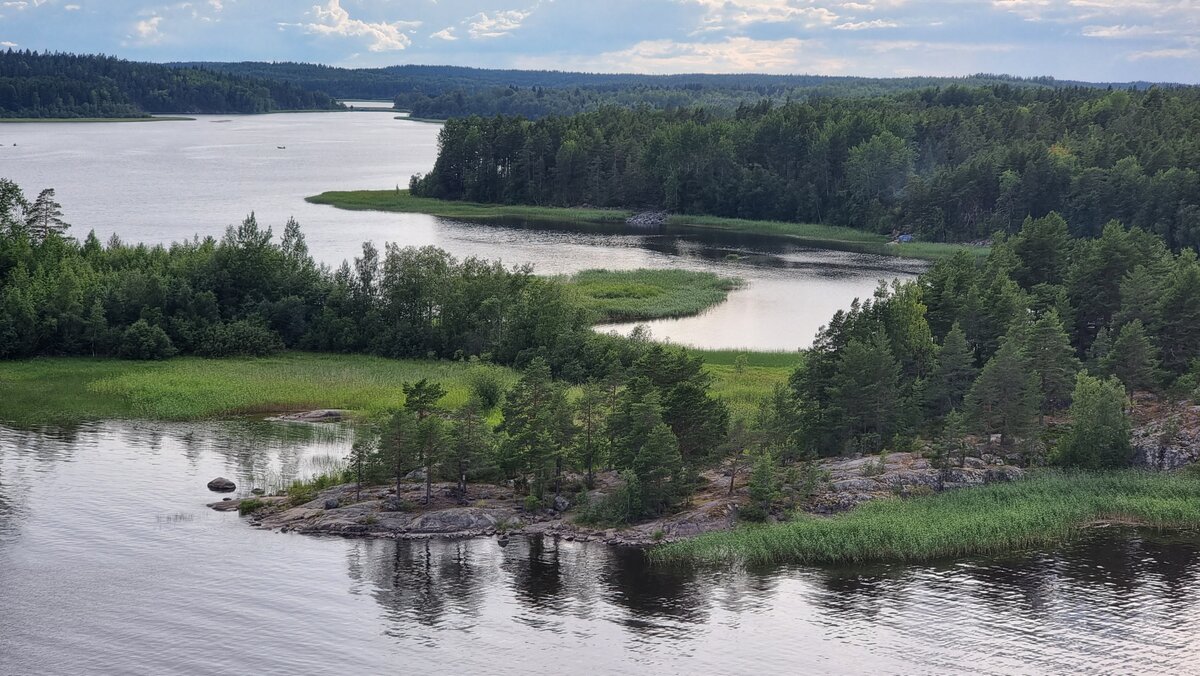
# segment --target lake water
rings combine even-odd
[[[806,248],[785,240],[683,228],[644,230],[621,225],[588,227],[536,224],[482,225],[420,215],[345,211],[306,203],[302,198],[328,190],[406,188],[410,175],[430,170],[435,160],[438,125],[402,120],[384,112],[286,114],[244,117],[204,116],[194,121],[108,124],[0,124],[0,176],[14,180],[30,194],[53,186],[77,237],[93,228],[103,240],[115,233],[126,241],[164,244],[197,236],[218,236],[253,210],[261,223],[275,225],[277,233],[290,216],[301,222],[315,258],[332,266],[359,253],[362,241],[438,246],[458,256],[476,256],[518,264],[532,263],[539,273],[553,274],[596,268],[676,267],[712,271],[747,281],[724,304],[700,316],[652,323],[654,337],[699,347],[792,350],[808,346],[819,326],[856,297],[868,297],[881,279],[910,278],[925,267],[919,262],[884,256]]]
[[[598,674],[1194,674],[1200,661],[1200,540],[1105,529],[1066,547],[919,566],[886,565],[836,569],[808,567],[716,571],[650,568],[638,552],[599,545],[516,538],[504,548],[494,540],[394,542],[311,537],[254,530],[233,514],[208,511],[206,481],[219,474],[235,479],[241,490],[313,471],[328,457],[346,454],[350,432],[343,428],[241,421],[197,424],[95,423],[67,431],[21,431],[0,427],[0,674],[315,674],[378,673],[467,674],[593,673]]]

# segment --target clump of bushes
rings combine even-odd
[[[161,360],[169,358],[175,355],[177,351],[170,338],[162,328],[143,319],[139,319],[124,331],[118,352],[121,358],[139,360]]]
[[[242,500],[241,500],[238,506],[239,515],[245,516],[254,512],[266,506],[266,503],[257,498],[251,498]]]

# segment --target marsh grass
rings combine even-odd
[[[287,353],[271,358],[206,359],[186,357],[157,362],[134,362],[111,359],[47,358],[0,363],[0,420],[20,425],[58,424],[97,419],[126,418],[189,420],[234,415],[323,408],[341,408],[369,414],[403,405],[402,382],[427,378],[441,383],[450,391],[440,404],[450,408],[461,406],[469,397],[468,379],[472,369],[483,367],[459,362],[387,359],[367,356],[306,353]],[[516,379],[515,373],[507,369],[496,369],[506,378],[505,387]]]
[[[722,277],[710,272],[673,269],[645,269],[618,271],[600,269],[583,271],[560,279],[577,293],[584,306],[593,311],[601,322],[638,321],[696,315],[713,306],[724,302],[730,292],[740,287],[743,282],[738,279]]]
[[[915,561],[996,553],[1059,543],[1079,533],[1083,528],[1102,522],[1135,524],[1153,528],[1188,528],[1200,526],[1200,480],[1189,476],[1127,471],[1100,473],[1068,473],[1044,471],[1024,480],[907,499],[885,499],[869,502],[845,514],[832,517],[801,516],[789,522],[767,526],[743,527],[730,532],[714,533],[656,548],[649,555],[658,562],[713,564],[743,563],[753,565],[791,563],[810,564],[879,561]]]
[[[704,361],[706,371],[713,377],[712,394],[727,403],[735,418],[749,419],[758,412],[766,398],[771,395],[776,386],[786,384],[790,376],[803,360],[803,352],[761,352],[730,350],[694,350]]]
[[[371,210],[426,214],[452,218],[486,219],[493,218],[518,218],[567,222],[622,222],[633,213],[629,210],[484,204],[412,196],[407,190],[332,191],[305,198],[308,202],[352,210]],[[810,246],[931,260],[947,257],[964,249],[979,257],[986,257],[991,249],[957,244],[921,242],[892,245],[885,236],[852,228],[819,224],[753,220],[697,215],[673,215],[667,222],[671,225],[786,237]]]
[[[306,198],[307,202],[351,210],[370,210],[409,213],[419,213],[450,218],[486,219],[491,218],[520,218],[534,220],[609,222],[622,222],[632,213],[626,210],[544,207],[516,205],[497,205],[434,199],[413,196],[406,190],[363,190],[359,191],[330,191]]]

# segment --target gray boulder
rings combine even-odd
[[[217,477],[208,482],[207,487],[209,490],[217,492],[231,492],[236,490],[236,484],[232,481],[223,477]]]

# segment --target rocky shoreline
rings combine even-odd
[[[575,522],[578,512],[563,496],[555,501],[555,508],[527,512],[512,487],[472,484],[466,497],[455,496],[453,483],[434,483],[434,497],[429,505],[424,505],[424,483],[417,481],[402,484],[398,495],[396,486],[373,486],[357,491],[353,483],[329,488],[303,504],[293,505],[286,496],[246,497],[250,525],[279,532],[398,539],[495,537],[503,541],[518,535],[549,535],[571,541],[595,541],[618,546],[648,546],[735,527],[739,507],[749,499],[744,470],[739,473],[732,495],[728,492],[729,474],[714,470],[701,474],[702,487],[683,510],[658,519],[620,528],[593,527]],[[999,456],[983,452],[980,457],[967,457],[961,467],[939,469],[919,453],[893,453],[888,455],[826,460],[818,463],[819,486],[811,495],[799,496],[794,488],[784,487],[784,499],[797,510],[817,514],[835,514],[876,499],[925,494],[1018,479],[1025,473]],[[612,472],[599,475],[596,490],[589,492],[589,500],[598,499],[616,487],[618,480]],[[237,511],[244,500],[229,498],[208,505],[218,511]]]

